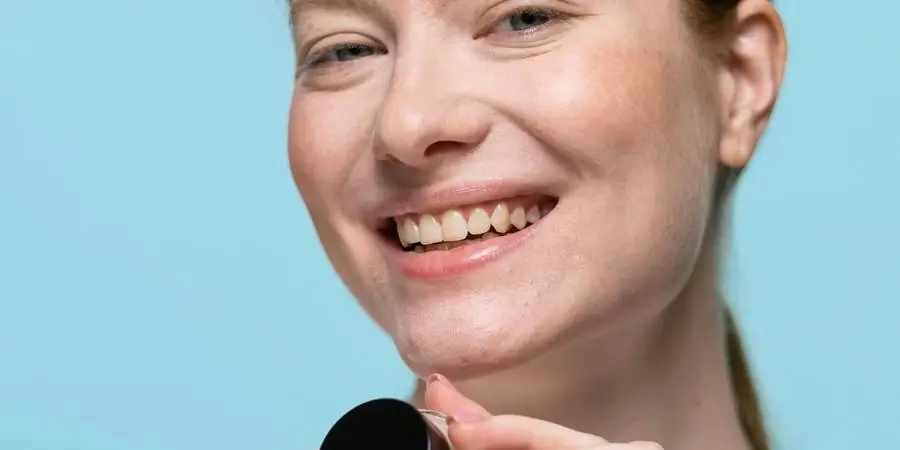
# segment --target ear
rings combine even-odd
[[[726,41],[720,68],[720,91],[722,102],[722,117],[724,125],[719,157],[722,164],[728,167],[741,168],[748,163],[769,120],[783,79],[787,54],[785,33],[782,21],[770,0],[741,0],[736,8],[733,27]]]

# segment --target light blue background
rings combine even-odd
[[[64,1],[0,0],[0,450],[83,450],[314,449],[332,420],[353,404],[379,395],[404,396],[412,382],[390,345],[357,308],[327,264],[288,174],[284,148],[293,61],[282,0],[92,0]],[[768,138],[739,190],[734,258],[730,267],[729,290],[745,327],[774,430],[786,450],[900,449],[900,350],[900,236],[900,144],[897,109],[900,104],[900,3],[890,0],[862,2],[782,0],[791,39],[791,63],[782,100]]]

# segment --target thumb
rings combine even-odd
[[[593,449],[598,450],[607,448],[608,442],[602,438],[570,429],[548,422],[527,417],[510,415],[498,415],[485,420],[470,422],[452,421],[447,434],[455,449],[462,450],[514,449],[521,450],[572,450],[576,449],[585,450]],[[633,447],[629,445],[620,447],[635,450],[644,449],[644,447]],[[651,450],[659,447],[646,447]],[[615,445],[608,448],[620,448]]]
[[[488,418],[492,415],[476,402],[466,397],[456,389],[448,379],[440,375],[436,374],[429,377],[426,384],[425,401],[425,407],[429,409],[441,412],[452,418],[456,418],[463,421],[470,422]]]

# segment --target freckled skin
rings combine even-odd
[[[349,41],[381,46],[388,51],[321,68],[300,71],[291,105],[289,147],[292,172],[324,246],[337,271],[367,312],[391,335],[404,359],[419,376],[439,372],[456,377],[468,377],[516,365],[580,335],[622,326],[663,309],[686,285],[707,235],[721,131],[716,96],[717,80],[693,44],[676,0],[586,0],[534,2],[533,6],[560,10],[572,15],[522,39],[504,31],[473,39],[477,29],[513,10],[500,5],[489,11],[485,1],[440,4],[424,0],[382,0],[392,11],[386,16],[341,10],[309,9],[297,18],[298,48]],[[498,178],[536,183],[561,201],[546,220],[554,223],[513,255],[455,279],[436,282],[412,281],[391,267],[376,246],[377,235],[362,220],[362,213],[394,194],[439,184]]]

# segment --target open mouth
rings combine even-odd
[[[422,253],[434,251],[446,251],[472,244],[512,234],[525,229],[541,220],[551,212],[556,205],[557,199],[543,196],[531,196],[490,202],[440,211],[394,217],[383,231],[386,237],[405,251]]]

